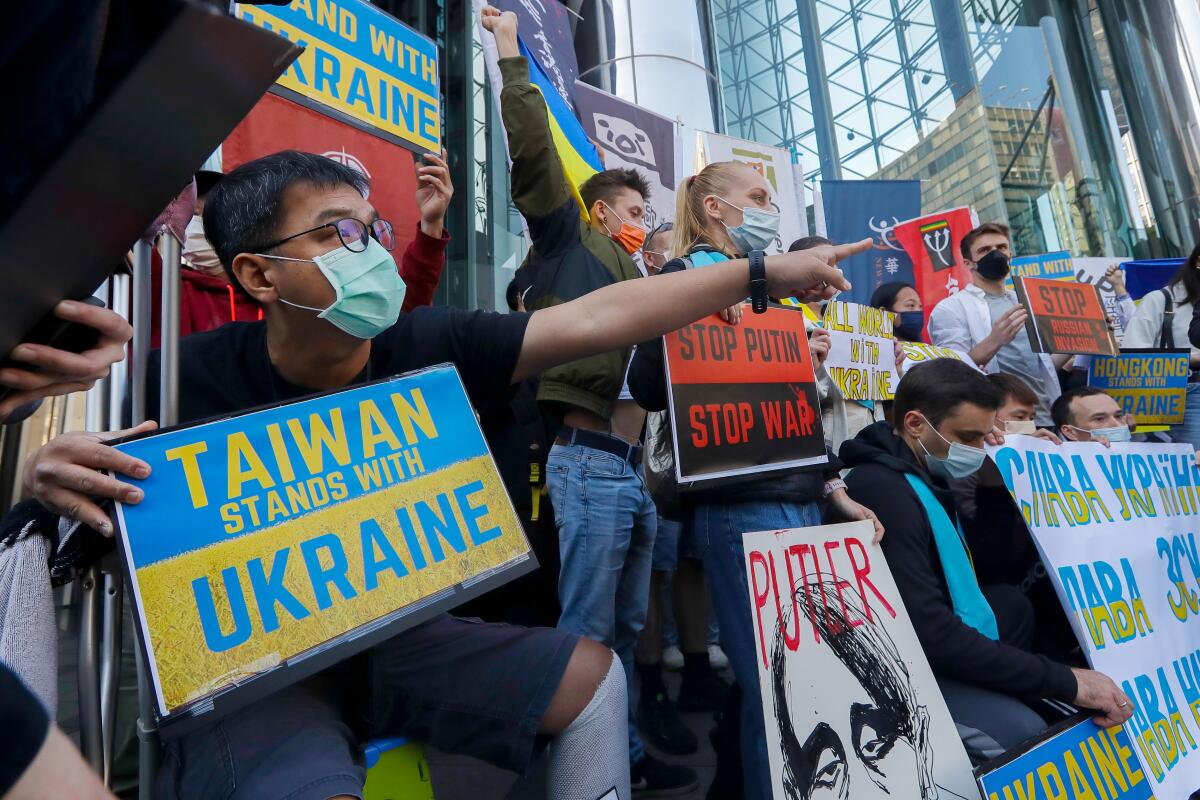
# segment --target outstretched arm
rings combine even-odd
[[[529,224],[534,249],[546,255],[578,236],[578,209],[574,203],[552,135],[546,101],[530,80],[530,65],[519,51],[516,15],[487,6],[482,9],[482,26],[495,36],[504,86],[500,89],[500,105],[511,161],[510,182],[513,202]],[[554,224],[560,215],[564,218],[560,224]]]
[[[592,355],[622,348],[655,338],[741,301],[748,294],[749,264],[744,258],[699,269],[660,275],[651,279],[621,282],[595,291],[571,301],[535,312],[529,322],[513,379],[514,383],[556,365]],[[854,244],[824,247],[767,257],[766,268],[769,295],[805,298],[826,298],[851,287],[836,265],[841,260],[870,249],[871,239]]]

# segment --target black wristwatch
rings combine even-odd
[[[765,253],[761,250],[756,250],[748,253],[749,267],[749,281],[751,306],[754,313],[761,314],[767,310],[768,300],[765,261]]]

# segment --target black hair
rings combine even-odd
[[[674,224],[670,221],[665,221],[658,225],[648,233],[643,244],[643,250],[647,247],[654,237],[662,233],[671,233],[674,229]],[[671,247],[668,244],[668,253]]]
[[[1026,405],[1032,405],[1036,406],[1038,398],[1033,389],[1019,376],[1003,373],[994,373],[987,375],[987,379],[1003,393],[1006,401],[1010,397],[1019,403]]]
[[[935,428],[960,405],[966,403],[992,411],[998,410],[1004,403],[1004,394],[983,374],[957,359],[939,358],[916,365],[905,373],[896,390],[893,405],[894,424],[899,430],[907,413],[914,410],[919,411]]]
[[[278,225],[283,215],[282,198],[287,189],[298,183],[308,183],[320,188],[329,188],[344,185],[350,186],[365,196],[369,188],[369,179],[361,172],[320,155],[292,150],[285,150],[245,163],[224,176],[215,184],[206,198],[203,219],[205,235],[233,283],[241,288],[232,272],[232,262],[238,254],[261,250],[279,236]]]
[[[888,311],[892,311],[898,294],[905,288],[914,288],[910,283],[899,281],[895,281],[881,284],[877,287],[870,298],[868,305],[872,307],[883,309]]]
[[[587,179],[580,187],[579,191],[585,206],[589,213],[597,201],[602,201],[611,206],[621,189],[631,189],[639,194],[644,200],[650,196],[650,186],[645,177],[634,168],[614,168],[599,172]]]
[[[825,237],[816,235],[812,235],[803,237],[792,242],[788,248],[788,252],[792,252],[810,249],[815,247],[833,245],[832,241]]]
[[[209,193],[216,184],[223,178],[223,174],[219,172],[207,170],[201,170],[196,172],[194,176],[196,184],[198,197],[203,197]]]
[[[507,286],[505,295],[507,305],[511,311],[517,311],[520,297],[520,289],[518,285],[518,280],[514,277]]]
[[[1200,244],[1197,244],[1185,262],[1168,282],[1168,286],[1183,285],[1187,298],[1186,303],[1196,304],[1200,297]]]
[[[812,626],[815,636],[842,663],[871,699],[872,728],[883,738],[907,740],[915,754],[919,785],[911,788],[919,791],[919,798],[936,795],[929,711],[918,699],[908,666],[882,620],[873,619],[865,599],[851,585],[831,580],[813,580],[792,588],[791,608],[781,612],[772,642],[770,686],[780,739],[785,796],[792,800],[808,800],[818,777],[815,772],[821,751],[830,749],[846,765],[848,744],[859,760],[865,756],[855,742],[843,742],[827,722],[818,722],[802,743],[787,702],[791,693],[787,678],[786,638],[789,625],[798,631],[803,627],[801,617]],[[869,780],[883,790],[882,773],[868,760],[864,760]],[[868,707],[856,703],[846,710],[851,720]],[[843,788],[851,788],[843,768]],[[884,759],[889,748],[878,753]],[[798,713],[801,720],[810,718]]]
[[[1071,412],[1071,404],[1075,399],[1107,394],[1104,390],[1091,386],[1081,386],[1063,393],[1052,403],[1051,414],[1054,425],[1060,429],[1066,425],[1073,424],[1073,418]]]
[[[1010,230],[1007,226],[1000,223],[991,222],[980,225],[969,232],[962,238],[960,244],[960,251],[964,259],[972,261],[971,252],[974,241],[979,237],[986,234],[998,234],[1010,238]]]

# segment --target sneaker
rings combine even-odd
[[[729,659],[720,646],[716,644],[711,644],[708,646],[709,660],[712,667],[717,670],[723,670],[729,668]]]
[[[648,754],[631,766],[631,786],[634,797],[648,798],[657,797],[668,797],[686,794],[697,789],[699,784],[696,772],[686,766],[668,764]]]
[[[665,693],[658,692],[649,698],[645,698],[639,703],[638,716],[639,726],[648,741],[661,751],[675,755],[684,755],[694,753],[698,750],[698,738],[684,723],[674,705]]]
[[[722,708],[730,686],[717,675],[714,670],[709,670],[700,676],[685,675],[681,685],[676,706],[680,712],[716,711]]]
[[[682,670],[684,662],[683,654],[678,646],[672,645],[664,648],[662,655],[662,663],[665,669],[674,672]]]

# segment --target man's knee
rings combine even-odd
[[[554,696],[543,717],[541,725],[541,732],[552,734],[562,731],[585,709],[614,664],[615,656],[610,649],[585,637],[580,637]]]

